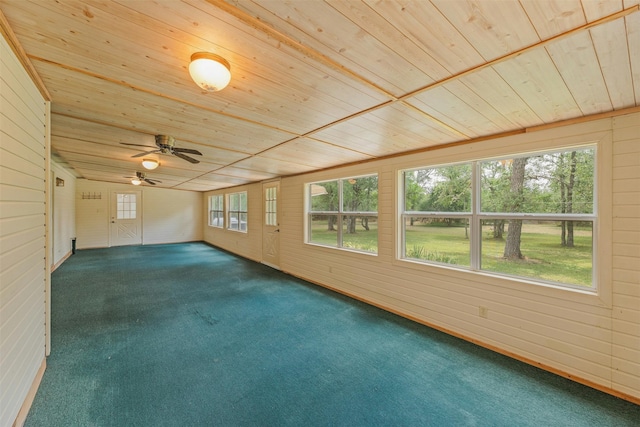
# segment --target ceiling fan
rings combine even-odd
[[[156,185],[156,183],[160,183],[163,181],[147,178],[145,173],[137,171],[136,173],[136,177],[125,177],[123,178],[131,179],[134,184],[134,185],[138,185],[142,182],[146,182],[151,185]],[[134,180],[138,181],[138,184],[134,183]]]
[[[145,145],[128,143],[120,143],[123,145],[153,148],[153,150],[139,153],[131,157],[135,158],[154,153],[171,154],[196,165],[200,161],[185,154],[202,155],[202,153],[197,150],[193,149],[181,148],[175,147],[175,138],[167,135],[155,135],[155,141],[157,148],[149,145]]]

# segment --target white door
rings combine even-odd
[[[279,234],[279,223],[278,202],[280,182],[270,182],[268,183],[263,183],[263,236],[262,263],[280,270]]]
[[[110,233],[110,246],[138,245],[142,243],[142,233],[140,209],[141,209],[141,191],[132,191],[130,192],[112,192],[111,216]]]

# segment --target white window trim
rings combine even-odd
[[[304,243],[308,245],[315,246],[332,250],[338,250],[373,256],[378,256],[379,250],[379,234],[378,237],[378,250],[375,252],[360,250],[343,246],[343,217],[348,216],[357,216],[359,217],[366,216],[379,219],[379,210],[375,211],[344,211],[343,200],[343,181],[351,179],[365,178],[374,176],[379,179],[379,172],[328,179],[306,183],[304,186],[305,195],[304,200],[305,205],[304,236]],[[310,190],[312,185],[324,183],[338,181],[338,211],[311,211],[311,200]],[[336,229],[340,230],[336,241],[337,246],[332,246],[311,241],[311,227],[312,223],[311,218],[312,215],[337,215]],[[378,182],[378,192],[379,190],[379,180]]]
[[[453,154],[441,152],[442,156],[433,158],[431,162],[415,160],[413,165],[406,165],[395,170],[396,184],[395,210],[396,214],[394,219],[396,232],[394,265],[434,274],[442,274],[443,270],[447,270],[446,274],[470,281],[481,281],[498,287],[552,297],[563,300],[608,308],[612,308],[612,202],[613,168],[612,131],[605,131],[589,138],[584,135],[569,136],[535,141],[535,145],[528,149],[526,144],[514,145],[514,150],[504,150],[504,143],[494,145],[481,157],[473,152],[461,156],[459,151],[453,150]],[[403,258],[405,246],[403,228],[404,187],[403,172],[412,169],[436,167],[440,165],[457,164],[509,156],[516,156],[536,152],[545,152],[589,146],[596,146],[596,191],[594,203],[594,214],[596,218],[593,231],[594,259],[593,266],[594,288],[583,289],[484,271],[476,271],[452,265],[420,262]]]
[[[235,232],[246,233],[248,232],[248,209],[249,205],[248,198],[248,191],[240,191],[226,194],[225,201],[225,222],[226,224],[224,228],[229,231]],[[230,208],[231,205],[230,200],[231,196],[238,195],[242,195],[243,193],[247,201],[247,211],[236,210],[232,211]],[[247,218],[244,229],[240,228],[240,219],[238,219],[239,224],[238,228],[231,228],[232,223],[230,214],[233,212],[242,213],[246,214]]]
[[[212,207],[212,200],[215,196],[217,199],[217,197],[221,198],[222,209],[220,210],[215,209],[215,211],[223,213],[222,214],[222,218],[224,219],[226,215],[225,214],[225,199],[223,194],[212,194],[214,195],[210,195],[208,201],[209,205],[208,214],[208,226],[216,228],[224,228],[224,220],[222,224],[216,225],[211,223],[211,215],[214,210]]]

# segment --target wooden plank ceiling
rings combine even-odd
[[[361,0],[301,1],[105,0],[0,0],[1,13],[52,97],[52,149],[56,158],[67,163],[80,178],[125,183],[138,171],[144,171],[135,155],[142,150],[121,143],[154,145],[154,134],[174,135],[177,146],[201,151],[200,163],[193,165],[175,156],[155,154],[161,165],[146,176],[163,181],[157,186],[187,190],[206,191],[451,143],[640,106],[640,17],[637,0]],[[231,63],[232,83],[221,92],[205,93],[192,82],[187,70],[191,53],[203,51],[218,54]]]

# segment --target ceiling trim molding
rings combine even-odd
[[[9,24],[4,14],[0,11],[0,31],[15,55],[28,74],[40,93],[45,99],[45,101],[52,101],[51,96],[44,83],[19,42],[15,34]]]
[[[468,75],[493,66],[533,50],[544,47],[549,44],[595,27],[627,16],[640,10],[640,3],[628,8],[583,25],[549,38],[540,41],[534,44],[512,52],[479,65],[450,76],[398,97],[398,101],[403,101],[421,93],[459,79]]]
[[[308,47],[286,35],[276,30],[267,24],[232,5],[220,0],[206,0],[211,4],[228,13],[250,26],[310,57],[336,70],[340,71],[377,90],[391,99],[343,118],[296,136],[290,140],[284,141],[284,143],[300,138],[308,137],[328,128],[387,106],[400,102],[421,113],[435,124],[450,132],[457,134],[466,142],[472,142],[476,140],[469,137],[407,102],[409,98],[432,89],[446,84],[513,58],[535,49],[542,48],[549,44],[595,27],[627,16],[640,10],[640,4],[635,5],[549,38],[463,71],[400,96],[395,96],[371,82],[364,77],[350,70],[315,50]]]
[[[640,106],[585,116],[547,124],[489,135],[466,140],[453,142],[411,150],[404,152],[391,154],[370,159],[362,160],[357,161],[315,170],[312,173],[320,172],[374,162],[394,158],[413,155],[455,147],[473,144],[489,140],[498,139],[511,136],[527,134],[567,126],[631,114],[640,113]],[[282,178],[305,175],[310,172],[304,172],[283,176]]]

